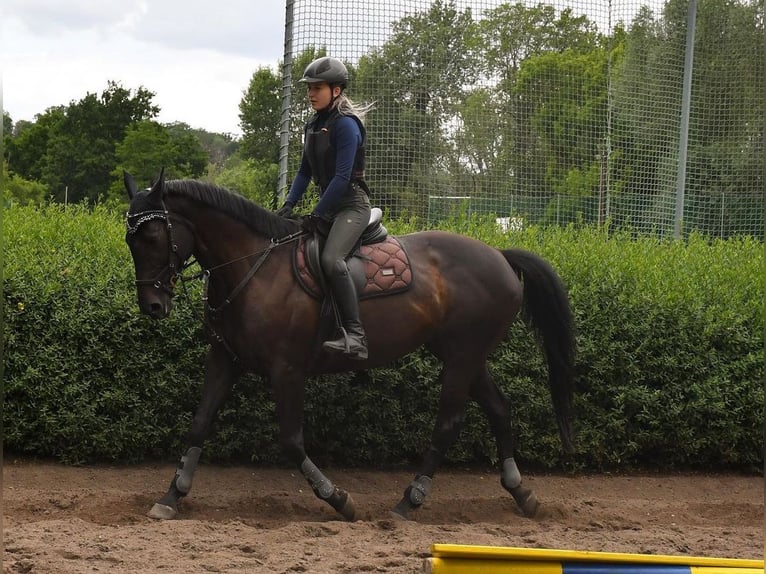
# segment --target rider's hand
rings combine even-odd
[[[286,202],[279,210],[277,210],[276,214],[282,217],[287,218],[292,215],[294,206],[291,204]]]
[[[301,228],[306,232],[311,233],[315,233],[321,220],[317,215],[313,214],[309,214],[302,217],[301,222]]]

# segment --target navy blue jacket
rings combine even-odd
[[[312,178],[319,187],[320,200],[314,210],[315,215],[329,220],[348,193],[354,192],[350,182],[357,180],[362,180],[364,171],[364,145],[365,133],[360,121],[354,116],[338,114],[336,110],[315,114],[307,124],[304,133],[304,149],[299,170],[291,186],[285,202],[294,206],[302,199]],[[309,149],[309,144],[320,140],[326,131],[327,144],[317,149]],[[318,152],[323,157],[311,157]]]

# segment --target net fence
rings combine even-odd
[[[300,161],[302,126],[310,114],[302,84],[296,83],[306,65],[316,57],[329,54],[346,62],[352,79],[347,93],[355,102],[376,104],[367,117],[367,176],[373,203],[384,208],[390,217],[417,217],[432,224],[457,213],[487,214],[505,225],[594,224],[666,235],[698,231],[717,238],[743,234],[764,238],[765,41],[763,0],[557,0],[551,3],[512,3],[495,0],[287,0],[284,65],[288,121],[283,122],[283,141],[289,144],[281,166],[283,173],[294,174]]]

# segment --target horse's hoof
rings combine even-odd
[[[355,519],[356,510],[355,512],[355,505],[351,496],[346,493],[346,499],[345,503],[341,508],[337,510],[346,521],[353,522]]]
[[[532,519],[536,514],[539,507],[539,503],[533,491],[529,489],[520,486],[509,490],[525,516]]]
[[[169,506],[157,503],[156,503],[148,513],[148,517],[161,520],[169,520],[175,518],[177,514],[177,510]]]
[[[355,520],[355,506],[352,498],[346,491],[336,487],[334,493],[325,501],[329,504],[346,520],[350,522]]]
[[[530,496],[521,507],[522,511],[526,517],[530,518],[534,518],[538,511],[539,507],[539,503],[533,492]]]
[[[409,521],[409,512],[415,508],[410,502],[406,495],[390,512],[391,516],[395,519],[402,521]]]

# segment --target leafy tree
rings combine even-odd
[[[763,3],[757,1],[703,0],[698,6],[695,40],[685,199],[687,206],[695,204],[695,211],[687,209],[684,218],[685,224],[700,230],[725,235],[728,229],[742,229],[756,221],[751,233],[759,237],[763,231],[761,218],[752,215],[763,210],[762,182],[764,149],[763,56],[764,52]],[[612,139],[616,152],[612,167],[612,181],[618,183],[616,201],[624,205],[627,213],[652,213],[654,206],[674,205],[675,200],[683,68],[687,23],[687,2],[667,0],[660,15],[656,15],[647,8],[642,9],[632,23],[625,40],[624,57],[614,71],[615,110]],[[673,222],[646,217],[630,223],[638,229],[669,229]],[[728,221],[721,221],[722,201],[727,203]]]
[[[274,208],[274,191],[277,186],[279,164],[264,161],[260,162],[250,159],[243,159],[234,155],[223,168],[211,174],[210,178],[215,184],[236,192],[267,208]]]
[[[8,143],[12,137],[13,121],[11,117],[7,112],[3,111],[3,124],[2,133],[0,133],[2,137],[2,146],[1,148],[3,152],[3,169],[7,171],[7,166],[5,165],[7,162],[7,149]]]
[[[553,5],[541,3],[531,7],[518,2],[514,4],[503,4],[487,12],[479,25],[482,45],[487,48],[478,53],[478,63],[492,89],[490,95],[485,96],[490,113],[472,115],[466,129],[474,133],[492,133],[497,141],[485,171],[492,185],[483,185],[493,196],[504,195],[503,191],[529,197],[529,201],[514,205],[515,210],[539,218],[540,194],[545,198],[551,196],[545,169],[554,164],[542,146],[541,138],[533,121],[536,106],[545,105],[542,101],[533,102],[534,90],[517,87],[522,68],[531,60],[538,57],[567,53],[574,57],[598,49],[602,42],[595,25],[585,15],[575,16],[569,7],[558,13]],[[540,98],[556,97],[552,94],[539,93]]]
[[[279,158],[279,131],[282,102],[282,79],[268,67],[259,67],[253,75],[241,101],[239,105],[240,113],[240,125],[243,131],[243,136],[238,150],[242,158],[277,163]]]
[[[16,174],[9,174],[6,162],[3,162],[3,204],[5,208],[11,205],[43,204],[48,195],[46,186],[38,181],[28,180]]]
[[[472,56],[476,43],[476,28],[470,10],[458,11],[454,3],[436,0],[427,11],[406,16],[393,25],[393,35],[385,45],[360,59],[356,91],[366,100],[376,101],[376,110],[369,115],[368,129],[369,139],[370,179],[373,183],[375,196],[391,207],[393,214],[401,213],[405,206],[423,211],[428,195],[440,192],[445,188],[434,176],[449,160],[450,151],[443,138],[443,126],[455,115],[463,97],[462,86],[469,84],[475,79],[477,70]]]
[[[503,84],[512,84],[514,75],[518,72],[523,61],[528,57],[550,52],[562,52],[566,50],[586,51],[590,49],[597,34],[595,25],[588,20],[586,16],[574,16],[570,8],[565,9],[557,16],[554,5],[542,3],[529,7],[520,1],[515,4],[506,3],[487,11],[480,25],[483,42],[486,47],[483,53],[483,68],[490,77],[498,77]]]
[[[172,161],[170,165],[178,178],[199,178],[204,174],[209,161],[209,157],[195,132],[183,124],[177,123],[163,126],[170,136]]]
[[[63,201],[66,190],[69,201],[78,202],[83,199],[94,202],[108,191],[116,164],[115,147],[124,137],[129,125],[155,116],[160,109],[150,103],[154,94],[141,87],[134,93],[111,81],[100,96],[89,93],[82,99],[69,105],[65,110],[63,117],[50,130],[40,178],[46,184],[56,200]]]
[[[36,122],[18,122],[15,127],[13,135],[5,138],[5,156],[10,174],[16,174],[26,179],[41,180],[47,159],[48,147],[52,132],[56,133],[59,125],[65,118],[66,112],[64,107],[50,107],[44,113],[36,115]]]
[[[610,168],[612,184],[616,186],[615,205],[624,208],[616,211],[615,223],[622,224],[620,212],[633,213],[651,210],[654,203],[661,204],[663,194],[667,197],[674,195],[680,107],[686,23],[683,15],[683,33],[670,32],[666,22],[659,18],[645,5],[638,12],[625,36],[623,58],[614,66],[612,80],[614,105],[612,143],[615,151]],[[629,222],[638,229],[642,229],[642,221]],[[655,226],[655,222],[647,222],[647,230]],[[680,12],[675,18],[681,26]]]
[[[526,59],[521,66],[515,88],[523,109],[529,110],[531,125],[535,132],[546,179],[539,184],[541,189],[549,189],[555,194],[577,196],[584,198],[597,196],[603,200],[598,214],[589,214],[588,221],[604,222],[606,156],[604,144],[606,140],[608,86],[607,79],[609,58],[606,50],[595,49],[582,54],[572,51],[546,54]]]
[[[226,133],[217,133],[205,131],[206,130],[192,128],[187,124],[180,122],[165,125],[172,132],[178,130],[192,135],[198,140],[200,145],[206,154],[209,163],[214,165],[221,166],[233,155],[238,152],[240,142],[233,135]]]
[[[11,134],[13,127],[13,121],[9,113],[3,110],[3,131],[2,133],[4,137]]]
[[[744,3],[733,0],[704,0],[700,3],[695,36],[694,77],[689,133],[689,152],[686,187],[689,201],[697,205],[694,217],[690,211],[684,215],[686,224],[715,233],[717,229],[726,234],[726,229],[749,228],[755,234],[763,231],[762,220],[752,216],[753,211],[763,211],[764,123],[764,60],[766,36],[762,25],[763,3]],[[721,230],[721,203],[729,203],[729,220],[724,222]],[[754,190],[750,195],[741,190]]]
[[[117,165],[111,174],[110,197],[124,199],[125,191],[122,177],[123,171],[128,171],[139,181],[148,183],[154,179],[163,167],[168,178],[198,178],[202,176],[207,166],[207,156],[195,135],[177,124],[170,127],[164,126],[152,120],[145,120],[129,127],[122,141],[115,146],[115,153]]]
[[[160,124],[150,119],[136,124],[129,128],[123,140],[117,144],[115,150],[117,165],[112,175],[115,180],[111,186],[124,194],[125,190],[121,180],[122,170],[129,171],[139,182],[150,182],[164,166],[169,180],[178,176],[173,172],[174,153],[170,133]]]

